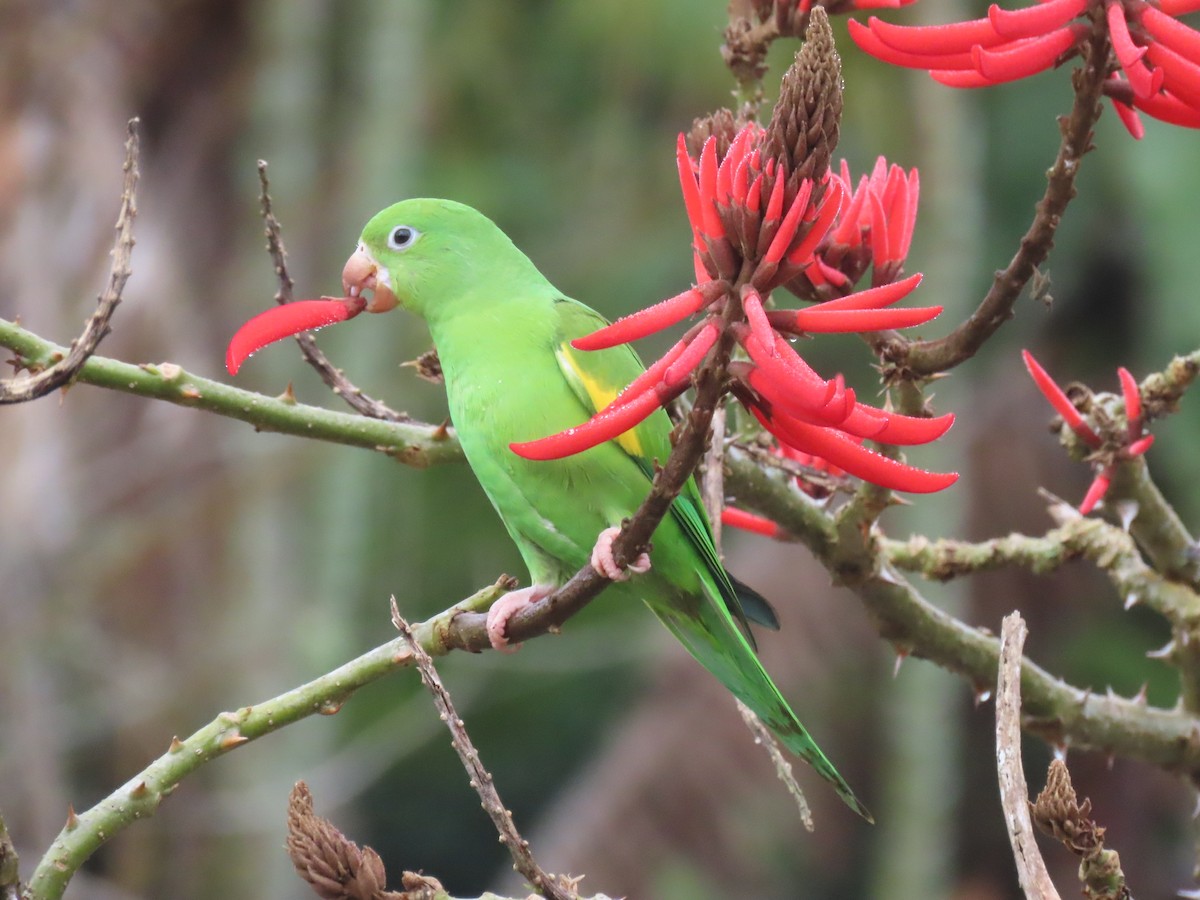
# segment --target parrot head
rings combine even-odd
[[[342,271],[343,296],[291,302],[268,310],[245,323],[232,338],[225,357],[228,371],[234,375],[248,356],[275,340],[349,319],[364,311],[380,313],[400,306],[430,321],[477,297],[470,287],[494,282],[498,267],[510,270],[503,274],[525,274],[525,267],[536,276],[537,270],[490,219],[467,205],[442,199],[409,199],[385,208],[367,223],[354,250]]]

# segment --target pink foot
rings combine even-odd
[[[590,561],[593,568],[600,574],[614,581],[626,581],[630,577],[628,573],[642,574],[650,570],[651,562],[648,554],[643,553],[632,563],[627,566],[624,570],[617,566],[613,556],[612,547],[613,541],[619,533],[620,529],[616,527],[610,527],[601,532],[597,539]]]
[[[508,620],[522,608],[538,601],[556,590],[553,586],[541,585],[534,585],[527,588],[511,591],[495,601],[489,609],[487,616],[486,629],[493,648],[503,652],[515,652],[521,644],[510,645],[506,633]]]

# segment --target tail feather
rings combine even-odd
[[[833,786],[840,798],[853,810],[869,822],[874,822],[873,817],[821,750],[782,696],[720,600],[690,597],[682,604],[648,603],[657,616],[699,662],[731,692],[756,714],[789,750],[804,760]]]

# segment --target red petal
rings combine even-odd
[[[570,345],[580,350],[591,351],[604,349],[639,339],[674,325],[703,308],[715,298],[711,291],[707,292],[701,288],[694,288],[626,316],[585,336],[573,340]],[[706,286],[714,283],[706,281]]]
[[[1111,472],[1106,469],[1095,477],[1079,507],[1079,513],[1086,515],[1092,511],[1108,490],[1111,482]]]
[[[812,256],[818,245],[825,236],[842,208],[845,192],[840,179],[832,178],[826,182],[826,189],[817,215],[802,240],[788,251],[787,262],[797,264]]]
[[[1135,45],[1130,34],[1123,6],[1119,3],[1113,2],[1108,5],[1106,12],[1110,38],[1114,51],[1136,96],[1147,97],[1157,93],[1162,87],[1164,75],[1161,70],[1151,71],[1141,59],[1146,55],[1147,48]]]
[[[783,532],[780,526],[772,520],[732,507],[725,507],[722,512],[721,520],[723,524],[732,527],[773,538],[779,537]]]
[[[1119,367],[1117,371],[1122,390],[1127,420],[1132,431],[1136,425],[1137,431],[1140,431],[1142,414],[1142,406],[1140,393],[1138,385],[1131,373],[1125,367]]]
[[[731,202],[741,205],[745,205],[749,188],[749,176],[750,164],[748,158],[744,158],[738,165],[733,180],[731,191]]]
[[[774,398],[789,409],[796,409],[807,414],[815,414],[830,402],[836,390],[836,385],[823,379],[814,371],[781,338],[777,341],[773,352],[769,351],[752,334],[738,339],[756,365],[749,373],[746,380],[757,390],[765,384]]]
[[[851,195],[850,201],[846,209],[839,217],[839,221],[831,235],[831,242],[852,248],[862,243],[862,227],[859,221],[866,198],[870,190],[868,177],[864,175],[860,180],[858,186]],[[844,183],[848,188],[850,181],[845,178]]]
[[[1175,97],[1165,93],[1161,93],[1152,97],[1136,100],[1135,104],[1136,108],[1159,120],[1169,123],[1191,128],[1200,128],[1200,111],[1184,103]]]
[[[1175,16],[1181,15],[1193,12],[1200,11],[1200,0],[1159,0],[1158,4],[1160,8],[1164,13]]]
[[[713,322],[707,322],[697,335],[688,343],[684,351],[664,372],[663,381],[667,388],[674,388],[685,384],[692,371],[698,367],[717,340],[719,333],[718,327]]]
[[[523,458],[536,461],[559,459],[579,453],[618,437],[634,427],[683,390],[679,388],[672,394],[668,392],[660,394],[652,389],[622,404],[613,403],[583,423],[550,436],[532,441],[510,444],[509,449]]]
[[[1093,448],[1099,448],[1102,442],[1091,427],[1084,420],[1066,395],[1027,350],[1023,350],[1022,355],[1027,369],[1041,392],[1078,437]]]
[[[810,179],[805,179],[792,202],[787,214],[771,242],[763,258],[768,263],[778,263],[795,236],[801,217],[808,208],[808,202],[811,196],[813,183]],[[783,179],[778,179],[777,184],[781,183]]]
[[[757,213],[761,207],[762,187],[763,176],[761,172],[755,177],[747,193],[745,204],[749,211]]]
[[[921,282],[923,277],[922,273],[916,273],[898,281],[854,293],[809,307],[806,312],[820,311],[880,309],[892,305],[912,292]],[[776,315],[773,311],[768,317]],[[782,314],[791,311],[781,311]]]
[[[1110,97],[1114,110],[1122,123],[1130,134],[1136,140],[1140,140],[1144,137],[1145,131],[1139,115],[1132,107],[1114,98]],[[1109,81],[1124,83],[1124,81],[1116,71],[1109,75]]]
[[[899,26],[872,17],[867,21],[871,32],[886,46],[905,53],[941,55],[968,53],[975,46],[987,47],[1001,43],[1004,39],[994,28],[989,19],[984,18],[949,24],[924,26]]]
[[[776,178],[772,190],[764,215],[764,222],[774,222],[779,221],[782,213],[782,209],[786,179],[782,178]]]
[[[835,425],[838,430],[855,437],[873,440],[879,443],[906,446],[925,444],[938,439],[947,432],[955,420],[954,414],[947,414],[936,418],[912,417],[881,410],[858,402],[849,413]],[[831,422],[807,414],[803,415],[788,412],[787,414],[813,425],[828,426]]]
[[[972,69],[968,70],[958,70],[930,71],[930,76],[936,81],[950,87],[971,89],[994,86],[997,82]]]
[[[941,438],[952,426],[956,418],[953,412],[936,417],[914,417],[876,409],[860,403],[847,419],[840,427],[847,431],[859,428],[859,417],[883,419],[885,427],[870,437],[881,443],[905,446],[925,444]]]
[[[1156,42],[1193,62],[1200,63],[1200,33],[1148,4],[1143,4],[1140,14],[1140,22]]]
[[[1144,454],[1154,442],[1155,435],[1147,435],[1129,444],[1124,453],[1129,457],[1133,457]]]
[[[818,307],[800,310],[773,311],[767,314],[772,325],[778,329],[794,334],[851,333],[906,328],[926,323],[937,317],[943,310],[942,305],[932,307],[874,310],[868,309],[834,310],[823,311]]]
[[[986,78],[996,83],[1015,80],[1033,75],[1054,66],[1063,55],[1075,47],[1078,39],[1086,34],[1086,26],[1066,26],[1043,36],[1013,43],[994,50],[976,49],[973,53],[974,67]]]
[[[1200,66],[1160,44],[1151,44],[1146,57],[1156,64],[1165,78],[1165,88],[1190,108],[1200,109]],[[1135,87],[1135,101],[1142,100],[1158,92],[1153,91],[1148,95],[1138,95]],[[1127,76],[1130,70],[1126,69]]]
[[[768,319],[763,309],[761,298],[757,291],[749,290],[743,298],[743,309],[753,335],[770,351],[774,344],[774,339]]]
[[[751,411],[764,427],[781,441],[793,447],[821,457],[857,477],[885,488],[917,493],[928,493],[944,489],[958,480],[958,473],[935,473],[909,466],[870,450],[836,430],[808,424],[789,417],[773,416],[769,418],[752,406]]]
[[[988,17],[994,30],[1008,40],[1033,37],[1056,29],[1083,13],[1087,5],[1087,0],[1044,0],[1037,5],[1016,10],[1005,10],[993,3],[988,9]]]
[[[725,236],[724,227],[716,206],[717,184],[716,137],[710,136],[705,142],[701,155],[699,167],[699,189],[701,201],[700,208],[704,227],[703,233],[715,241]]]
[[[693,232],[695,247],[701,250],[700,236],[703,232],[703,221],[698,183],[693,168],[693,162],[687,152],[685,136],[680,133],[677,143],[677,166],[685,208]]]
[[[848,21],[849,33],[857,45],[866,52],[886,62],[910,68],[927,69],[965,69],[973,67],[969,52],[945,54],[903,52],[884,42],[879,38],[873,29],[878,20],[871,17],[872,29],[853,19]]]
[[[267,344],[306,331],[314,330],[352,318],[365,309],[365,300],[360,297],[349,298],[324,298],[317,300],[303,300],[280,305],[256,315],[240,327],[231,340],[226,352],[226,369],[234,376],[248,357]]]
[[[875,270],[879,270],[892,259],[888,256],[889,238],[888,218],[884,210],[883,202],[875,192],[871,194],[871,239],[872,265]]]

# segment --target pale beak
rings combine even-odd
[[[379,266],[361,244],[350,257],[345,265],[342,275],[343,291],[347,297],[363,297],[367,300],[365,310],[375,313],[388,311],[397,305],[397,299],[385,280],[379,279]],[[364,292],[370,292],[370,297],[365,297]]]

